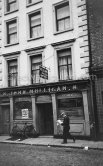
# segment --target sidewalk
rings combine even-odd
[[[38,145],[46,146],[51,147],[49,146],[56,147],[67,147],[74,148],[78,148],[85,149],[83,148],[88,147],[88,149],[98,149],[103,150],[103,142],[101,141],[97,141],[95,142],[96,141],[80,140],[76,140],[76,141],[74,144],[73,141],[68,139],[68,143],[66,144],[61,144],[62,140],[63,139],[57,139],[51,136],[41,136],[37,138],[28,138],[24,140],[19,140],[21,139],[15,140],[9,140],[10,138],[10,136],[0,136],[0,143],[8,143],[23,144],[32,145],[36,145],[40,146]]]

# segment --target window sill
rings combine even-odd
[[[7,44],[3,47],[8,47],[20,44],[18,42],[16,43],[11,44]]]
[[[29,3],[25,6],[28,7],[29,7],[37,4],[42,2],[44,0],[40,0],[39,2],[30,3],[29,5]]]
[[[5,12],[4,15],[7,15],[18,11],[18,9],[8,12]]]
[[[36,38],[29,38],[27,41],[37,40],[45,37],[43,36]]]
[[[65,33],[71,31],[73,31],[73,28],[71,28],[66,30],[60,31],[58,31],[54,32],[54,35],[59,35],[57,34]]]

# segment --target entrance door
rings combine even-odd
[[[53,115],[52,104],[50,103],[45,103],[41,104],[38,104],[38,124],[39,134],[42,135],[53,135],[53,129],[54,131],[53,126]]]
[[[9,105],[5,106],[6,105],[2,106],[1,105],[0,114],[0,134],[7,135],[9,134],[10,128],[10,106]]]

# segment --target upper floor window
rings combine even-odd
[[[15,60],[8,60],[8,85],[9,87],[13,86],[17,86],[17,82],[18,72],[17,59],[13,59]]]
[[[17,43],[17,19],[16,19],[6,22],[6,26],[7,32],[6,30],[7,35],[7,39],[6,43],[9,44],[13,44]]]
[[[65,31],[71,28],[71,21],[70,10],[70,6],[68,1],[64,3],[61,3],[55,6],[55,16],[56,28],[56,32],[63,31]]]
[[[27,4],[29,5],[30,4],[35,4],[41,2],[43,0],[27,0]]]
[[[6,0],[6,2],[5,6],[6,10],[4,11],[8,12],[11,12],[17,10],[18,7],[17,0]]]
[[[71,52],[71,48],[66,49],[57,51],[58,59],[58,66],[59,80],[65,80],[73,78],[72,77],[72,63]]]
[[[18,38],[17,33],[18,29],[17,24],[17,19],[12,19],[14,20],[7,21],[6,24],[6,43],[7,45],[12,44],[14,44],[18,42]]]
[[[29,27],[30,31],[29,38],[32,39],[32,38],[35,39],[41,37],[43,35],[42,30],[42,24],[41,15],[41,11],[37,11],[37,12],[29,14]]]
[[[32,80],[32,84],[37,83],[41,82],[40,81],[39,70],[39,66],[42,65],[42,56],[40,53],[39,55],[33,56],[31,58],[31,74],[32,78],[31,76]]]

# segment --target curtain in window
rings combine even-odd
[[[32,38],[36,38],[41,36],[41,22],[40,11],[39,14],[35,15],[31,17],[31,36]]]
[[[68,78],[67,67],[67,58],[65,57],[61,58],[59,58],[59,62],[60,70],[60,80],[64,80]]]
[[[9,74],[8,72],[9,78],[9,85],[12,86],[16,86],[17,84],[17,61],[16,60],[14,61],[9,62],[8,70]]]
[[[58,30],[65,30],[69,28],[70,26],[70,13],[69,6],[67,3],[67,5],[63,7],[61,5],[61,7],[57,9],[57,26]]]
[[[68,50],[64,50],[58,51],[58,55],[59,61],[58,60],[59,66],[59,79],[62,80],[71,79],[72,77],[72,66],[71,53],[71,49],[66,49]]]
[[[40,81],[39,71],[39,67],[42,63],[42,57],[43,56],[39,55],[32,58],[32,69],[31,67],[32,71],[32,82],[35,83],[39,83]]]

